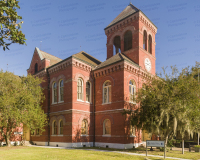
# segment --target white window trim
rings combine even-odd
[[[106,120],[109,120],[110,122],[110,124],[111,124],[111,121],[108,119],[105,119],[103,123],[103,135],[102,136],[106,137],[110,137],[111,135],[111,133],[109,134],[105,134],[105,124]],[[111,125],[110,125],[110,132],[111,130]]]
[[[58,134],[55,134],[54,129],[54,122],[58,123],[56,121],[55,119],[52,123],[52,135],[54,136]],[[58,131],[58,127],[57,125],[57,129]]]
[[[54,102],[54,84],[56,83],[55,81],[52,85],[52,104],[57,104],[59,102]],[[56,90],[57,88],[57,83],[56,85]],[[58,97],[57,96],[57,98],[58,98]]]
[[[104,82],[103,87],[103,104],[110,104],[111,102],[111,98],[110,101],[106,102],[104,102],[104,88],[107,88],[107,94],[108,92],[107,96],[107,100],[109,100],[109,90],[111,90],[111,85],[107,86],[105,86],[105,84],[106,82],[110,82],[111,81],[106,81]],[[112,95],[111,93],[111,95],[110,98]]]
[[[92,104],[92,98],[91,100],[92,95],[91,97],[92,93],[92,85],[90,81],[88,81],[85,83],[89,82],[90,84],[90,98],[89,96],[90,100],[90,101],[85,100],[87,101],[85,102]],[[86,88],[87,90],[87,86],[86,84]],[[87,94],[87,92],[85,93]],[[86,95],[86,96],[87,96],[88,95]],[[87,99],[87,98],[86,97],[86,99]]]
[[[136,135],[131,134],[131,129],[130,131],[130,137],[136,137]],[[135,126],[130,125],[130,129],[131,127],[135,127],[134,128],[136,134],[136,130]]]
[[[129,102],[133,104],[137,104],[136,103],[135,101],[131,101],[130,97],[133,96],[135,96],[136,91],[136,87],[135,82],[132,78],[129,82],[130,83],[131,80],[133,83],[133,85],[131,85],[129,84],[129,88],[131,86],[131,92],[132,92],[132,88],[134,88],[134,94],[132,93],[131,94],[129,89]]]
[[[64,83],[63,79],[60,79],[59,84],[59,90],[58,88],[59,91],[58,96],[59,94],[59,98],[57,99],[59,99],[58,103],[63,103],[64,101]],[[63,101],[59,100],[61,99],[60,92],[60,82],[63,81]]]
[[[86,130],[86,134],[82,134],[81,132],[81,136],[88,136],[88,120],[87,119],[83,119],[81,122],[81,130],[82,128],[82,121],[86,120],[87,122]]]
[[[78,99],[78,81],[77,82],[77,101],[85,102],[84,101],[84,86],[83,79],[82,78],[78,78],[78,80],[80,79],[82,83],[82,99]]]
[[[60,121],[64,121],[61,119],[59,121],[58,131],[58,135],[64,135],[62,134],[64,133],[60,134]],[[64,129],[64,124],[63,127]]]

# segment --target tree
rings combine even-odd
[[[0,46],[3,46],[3,50],[9,49],[8,46],[13,43],[26,44],[25,41],[26,40],[25,36],[20,29],[21,29],[21,23],[22,25],[23,21],[21,21],[22,17],[18,15],[16,9],[20,9],[20,6],[18,5],[19,1],[15,0],[1,0],[0,3]]]
[[[46,116],[43,111],[41,105],[44,99],[44,97],[42,89],[39,84],[42,82],[39,78],[29,75],[26,77],[21,77],[17,76],[12,73],[8,72],[4,73],[1,69],[0,74],[0,132],[1,134],[5,140],[7,145],[10,146],[9,138],[13,135],[14,130],[22,124],[25,125],[32,130],[39,129],[42,131],[40,132],[44,131],[44,127],[46,124]]]
[[[190,135],[194,132],[199,132],[200,126],[200,113],[199,115],[200,107],[200,86],[198,80],[194,78],[196,73],[196,71],[199,66],[195,66],[190,69],[188,68],[183,69],[180,74],[176,68],[171,66],[172,72],[171,74],[167,74],[163,68],[163,73],[158,76],[152,77],[150,81],[145,82],[142,87],[138,91],[135,98],[137,103],[139,103],[139,107],[133,106],[129,111],[125,111],[125,113],[131,115],[131,123],[139,128],[145,129],[150,133],[158,134],[164,139],[166,144],[167,144],[168,137],[175,135],[178,130],[181,134],[183,140],[186,130]]]

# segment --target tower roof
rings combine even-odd
[[[139,65],[125,55],[126,54],[121,53],[117,53],[117,54],[111,57],[97,66],[95,69],[96,70],[101,69],[99,68],[103,68],[110,65],[123,61],[126,61],[132,64],[137,66],[138,68]]]
[[[106,29],[120,21],[133,14],[139,11],[140,11],[140,10],[130,3],[116,18],[104,29]]]

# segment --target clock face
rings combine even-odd
[[[147,70],[148,71],[152,70],[151,69],[151,61],[147,58],[146,57],[144,64],[145,62],[145,67]]]

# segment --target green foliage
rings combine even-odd
[[[176,67],[171,67],[171,74],[166,73],[165,69],[163,67],[163,73],[158,76],[152,77],[151,80],[147,81],[143,84],[142,88],[138,89],[136,96],[136,102],[140,104],[138,108],[136,104],[128,111],[124,112],[131,115],[131,123],[135,125],[139,128],[142,128],[146,130],[150,133],[154,133],[160,135],[162,139],[165,139],[166,143],[168,138],[172,137],[179,130],[183,139],[186,130],[190,135],[194,132],[199,132],[200,126],[200,113],[199,115],[200,107],[200,87],[198,79],[194,78],[197,73],[199,66],[198,62],[195,67],[189,68],[184,69],[179,73]]]
[[[10,137],[13,133],[15,128],[21,125],[21,124],[25,125],[32,130],[39,128],[43,131],[45,130],[43,129],[46,124],[46,116],[43,111],[41,107],[41,103],[43,102],[44,98],[43,92],[41,87],[40,86],[41,81],[39,78],[29,75],[26,77],[21,77],[17,76],[12,73],[8,72],[4,73],[1,69],[0,74],[0,128],[0,132],[3,136],[8,146],[9,144],[9,139]]]
[[[16,9],[20,9],[20,6],[18,5],[19,1],[15,0],[1,0],[0,3],[0,46],[3,46],[3,50],[9,49],[8,46],[13,43],[26,44],[25,41],[26,40],[25,36],[20,29],[23,22],[22,20],[21,22],[22,17],[18,15]]]
[[[200,148],[200,145],[195,145],[195,148]]]

